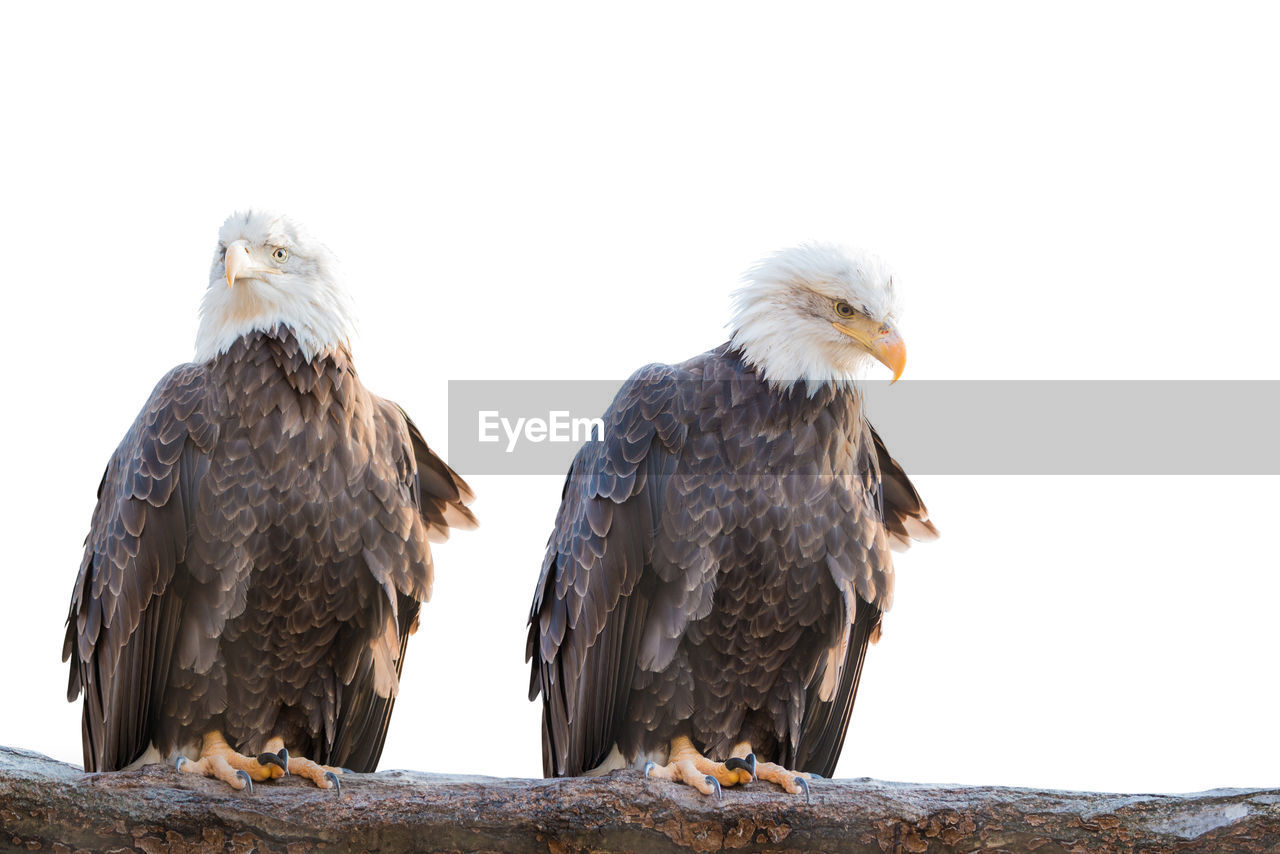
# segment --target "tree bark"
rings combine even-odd
[[[1180,852],[1280,852],[1280,790],[1230,789],[1187,795],[1122,795],[888,783],[865,779],[816,782],[811,803],[763,782],[725,791],[720,802],[677,784],[646,780],[632,771],[595,779],[521,780],[390,771],[344,776],[340,796],[294,777],[258,784],[252,794],[160,765],[129,772],[91,774],[32,752],[0,747],[0,849],[57,852],[310,852],[314,851],[529,852],[564,854],[581,852],[766,851],[859,852],[1034,851],[1038,854],[1103,851]]]

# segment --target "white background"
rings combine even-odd
[[[721,342],[736,276],[761,254],[809,238],[868,246],[892,263],[907,301],[908,378],[1280,378],[1277,354],[1280,125],[1276,11],[1266,4],[1036,4],[645,4],[462,4],[424,9],[263,5],[8,7],[0,31],[4,378],[0,740],[79,762],[79,706],[66,703],[60,653],[66,608],[102,467],[159,376],[190,354],[218,225],[236,207],[267,204],[301,218],[344,259],[361,324],[355,354],[367,385],[401,402],[446,455],[444,399],[449,378],[623,378],[643,362],[679,360]],[[943,539],[899,557],[897,598],[882,643],[870,653],[840,776],[1121,790],[1177,791],[1280,781],[1275,477],[918,477]],[[474,477],[482,528],[438,548],[436,593],[410,649],[383,766],[518,776],[540,774],[539,708],[525,700],[524,621],[559,495],[560,477]],[[1187,454],[1212,454],[1217,416],[1191,407],[1205,440]]]

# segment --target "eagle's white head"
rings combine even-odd
[[[346,344],[353,324],[347,297],[339,283],[338,263],[327,247],[310,236],[302,226],[284,215],[258,210],[234,212],[222,225],[210,275],[210,283],[202,304],[195,359],[204,362],[224,353],[238,338],[256,331],[267,331],[281,324],[291,328],[307,359]]]
[[[896,382],[905,365],[905,346],[895,328],[897,305],[891,272],[877,257],[827,244],[813,243],[782,250],[760,261],[744,275],[745,286],[735,292],[731,343],[772,387],[785,389],[802,380],[811,396],[825,385],[850,383],[870,358],[889,366]]]

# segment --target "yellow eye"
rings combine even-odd
[[[289,258],[289,253],[287,249],[279,247],[273,251],[272,256],[277,263],[283,263]]]
[[[849,303],[842,301],[837,301],[835,304],[835,310],[838,316],[845,318],[852,318],[858,313]]]

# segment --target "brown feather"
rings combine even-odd
[[[276,734],[296,753],[357,770],[374,770],[385,738],[408,635],[431,588],[430,538],[440,538],[454,520],[473,527],[470,488],[430,450],[400,408],[365,391],[344,349],[307,360],[288,328],[244,337],[210,363],[179,366],[162,380],[106,468],[68,618],[64,658],[70,660],[69,699],[84,693],[84,755],[88,771],[125,767],[153,743],[166,756],[210,729],[221,729],[235,748],[252,754]]]
[[[627,760],[664,748],[675,735],[689,735],[701,752],[723,759],[739,741],[750,741],[760,757],[829,775],[843,743],[867,646],[893,598],[892,542],[934,531],[918,495],[865,420],[857,393],[832,386],[809,398],[802,390],[772,391],[727,345],[676,366],[650,365],[627,381],[607,411],[603,438],[583,446],[571,468],[530,614],[527,654],[532,661],[530,697],[543,696],[544,771],[548,775],[579,775],[599,765],[616,743]]]

